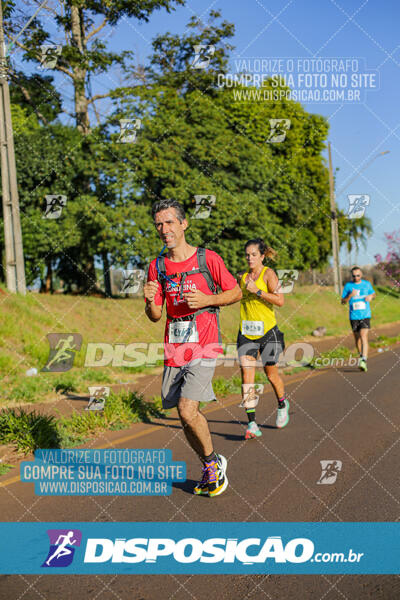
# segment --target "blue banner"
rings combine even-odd
[[[35,495],[71,496],[122,495],[141,496],[170,495],[172,491],[172,482],[186,481],[186,464],[182,461],[172,461],[172,450],[164,449],[75,449],[65,450],[55,449],[53,450],[35,450],[35,461],[23,461],[20,466],[21,481],[35,483]]]
[[[400,523],[267,523],[263,522],[235,523],[174,523],[170,522],[134,523],[64,523],[0,523],[0,539],[8,541],[0,546],[0,573],[6,574],[230,574],[399,574],[400,540]]]

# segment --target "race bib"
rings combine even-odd
[[[262,321],[251,321],[243,320],[242,323],[242,334],[245,335],[260,336],[260,337],[264,335],[264,322]]]
[[[196,321],[179,321],[175,322],[169,322],[169,335],[168,337],[169,343],[187,343],[185,342],[198,343],[199,341],[199,337],[195,322]]]
[[[352,304],[352,310],[365,310],[366,308],[366,303],[363,301],[357,301]]]

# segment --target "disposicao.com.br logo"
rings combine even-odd
[[[155,563],[168,557],[178,563],[185,564],[192,563],[233,563],[237,562],[247,565],[259,564],[271,560],[277,563],[291,563],[295,564],[309,562],[358,562],[364,554],[354,552],[350,549],[347,553],[314,553],[314,542],[307,538],[294,538],[284,544],[280,536],[271,536],[265,539],[259,538],[246,538],[241,540],[234,538],[211,538],[203,540],[191,537],[175,540],[168,538],[117,538],[113,540],[106,538],[88,538],[84,558],[84,563],[105,563],[110,561],[114,563]]]

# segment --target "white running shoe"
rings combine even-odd
[[[259,428],[255,421],[251,421],[253,422],[250,422],[247,429],[245,433],[245,439],[252,439],[256,437],[261,437],[262,433]]]
[[[285,404],[284,408],[278,408],[277,412],[276,425],[277,428],[282,428],[286,426],[288,424],[289,420],[289,402],[286,398],[285,400]]]

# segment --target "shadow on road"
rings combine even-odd
[[[171,487],[179,489],[188,494],[193,495],[193,490],[198,481],[192,480],[193,479],[188,479],[184,482],[173,482]]]

